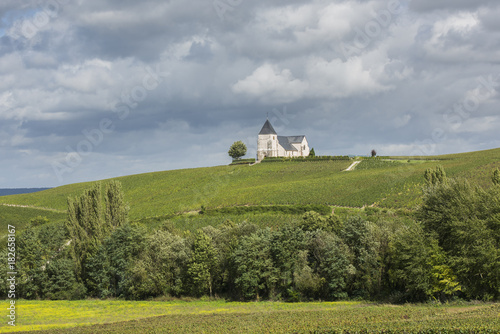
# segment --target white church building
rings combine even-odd
[[[260,161],[266,157],[308,157],[310,150],[306,137],[304,135],[294,136],[279,136],[269,121],[267,119],[258,136],[257,155],[257,161]]]

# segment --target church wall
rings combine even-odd
[[[257,150],[257,160],[261,160],[265,157],[275,157],[279,156],[277,135],[271,134],[269,135],[259,135],[258,137]]]
[[[305,145],[305,149],[302,150],[302,156],[307,157],[309,155],[310,151],[310,149],[306,138],[304,136],[304,138],[301,144],[304,148]]]

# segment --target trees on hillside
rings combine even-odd
[[[103,199],[100,182],[95,184],[84,192],[81,196],[74,198],[68,198],[68,219],[66,223],[66,227],[69,233],[71,257],[75,263],[76,275],[80,282],[86,284],[88,279],[87,266],[89,259],[97,255],[102,242],[116,227],[120,226],[126,222],[128,209],[124,202],[121,186],[118,181],[113,180],[106,184],[104,197]]]
[[[247,148],[245,144],[241,141],[235,141],[231,146],[228,152],[229,156],[233,158],[234,159],[239,159],[246,154],[247,150]]]
[[[440,246],[446,254],[446,263],[456,275],[466,297],[477,299],[498,299],[500,295],[500,206],[500,188],[495,186],[487,191],[476,185],[471,185],[467,180],[459,179],[447,179],[447,181],[429,185],[425,189],[423,202],[417,216],[423,223],[427,233],[434,233]]]
[[[34,299],[74,299],[83,298],[86,293],[85,286],[77,281],[74,268],[74,262],[69,259],[67,246],[68,233],[63,223],[53,223],[44,217],[35,217],[25,230],[20,233],[17,246],[18,246],[19,260],[17,264],[19,269],[18,284],[17,290],[19,298]],[[37,222],[43,222],[43,224],[37,224]]]

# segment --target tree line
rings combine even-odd
[[[259,227],[249,222],[236,224],[228,220],[216,227],[208,226],[191,233],[177,230],[168,222],[153,231],[144,225],[129,222],[120,182],[112,181],[104,185],[97,184],[78,197],[68,199],[68,219],[64,225],[49,222],[42,218],[34,219],[18,238],[19,272],[17,289],[23,299],[76,299],[88,297],[103,298],[148,299],[162,296],[185,297],[211,296],[236,300],[283,300],[287,301],[332,300],[354,298],[395,302],[414,302],[432,299],[446,300],[456,298],[488,300],[498,300],[500,296],[500,180],[498,171],[494,173],[492,186],[486,189],[462,179],[447,178],[443,168],[426,170],[422,205],[415,211],[415,219],[395,224],[375,223],[357,216],[341,219],[335,215],[324,215],[314,212],[306,212],[299,223],[285,223],[278,227]],[[0,283],[6,285],[6,277],[2,276]],[[8,261],[1,259],[2,266]]]

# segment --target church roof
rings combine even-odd
[[[299,135],[301,136],[287,136],[289,142],[292,143],[302,143],[302,141],[303,141],[305,137],[304,135]]]
[[[266,121],[261,130],[259,134],[260,135],[277,134],[269,121],[270,120],[266,120]]]
[[[297,151],[297,149],[291,144],[294,143],[301,143],[303,140],[305,136],[301,135],[303,136],[278,136],[278,143],[287,151]]]

